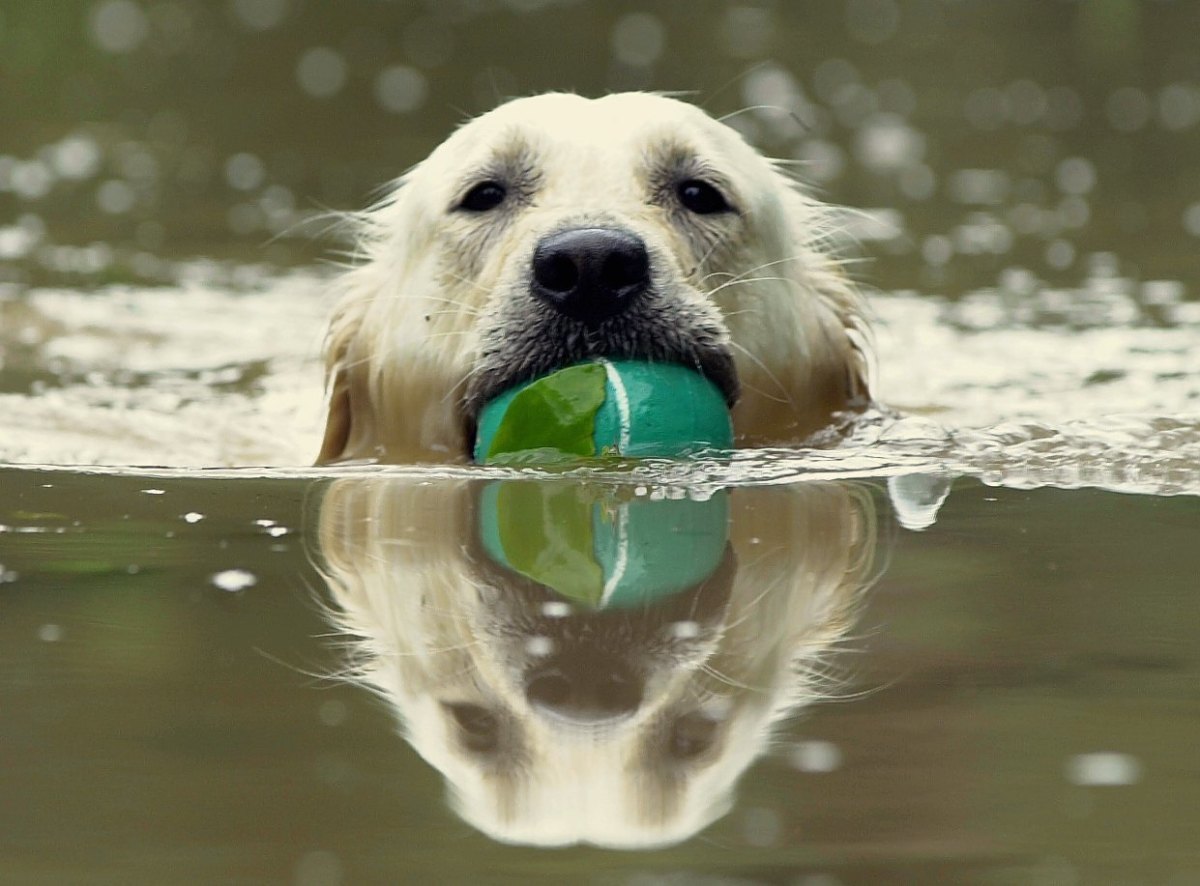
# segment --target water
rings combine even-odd
[[[0,880],[7,882],[370,882],[680,884],[942,882],[1022,883],[1200,882],[1195,546],[1200,488],[1200,304],[1195,299],[1200,133],[1200,6],[1175,2],[699,4],[622,9],[592,2],[353,3],[15,0],[0,10],[0,798]],[[847,210],[836,242],[871,293],[876,332],[874,390],[887,406],[834,448],[740,452],[734,458],[539,475],[464,466],[312,468],[323,420],[319,356],[333,255],[348,242],[337,213],[368,205],[376,188],[425,155],[460,118],[507,96],[558,88],[685,90]]]
[[[883,483],[814,481],[727,490],[700,502],[668,490],[591,487],[609,509],[658,506],[654,519],[692,527],[685,544],[703,587],[649,591],[655,581],[627,582],[624,608],[536,590],[520,573],[519,545],[485,547],[489,514],[533,520],[528,494],[576,495],[579,483],[368,478],[236,480],[108,476],[10,469],[4,473],[3,768],[3,836],[5,877],[14,881],[253,881],[688,882],[866,881],[1107,882],[1125,875],[1181,883],[1200,875],[1194,830],[1196,681],[1195,499],[1080,491],[994,489],[966,479],[953,485],[930,526],[919,533],[897,525]],[[488,838],[521,841],[667,845],[631,854],[595,848],[535,849]],[[655,548],[631,516],[630,559],[641,563]],[[730,514],[728,550],[724,534],[696,514],[716,507]],[[580,686],[572,655],[614,685]],[[530,690],[539,668],[577,681]],[[542,539],[540,552],[582,550]],[[618,676],[641,695],[622,696]]]

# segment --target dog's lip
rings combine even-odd
[[[468,391],[461,403],[466,437],[470,452],[474,450],[479,415],[486,404],[506,390],[534,379],[574,364],[564,364],[535,372],[494,377],[477,384],[473,381],[468,387]],[[728,408],[732,409],[740,395],[740,384],[733,356],[724,349],[709,349],[690,360],[684,357],[669,359],[660,359],[652,362],[677,364],[696,371],[715,385],[722,394]],[[635,355],[598,355],[588,359],[594,360],[611,359],[640,359]]]

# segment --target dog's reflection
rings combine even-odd
[[[320,506],[320,558],[332,594],[331,618],[350,636],[353,676],[393,705],[408,741],[446,777],[457,812],[479,829],[501,841],[545,845],[577,843],[630,847],[672,844],[697,832],[729,809],[736,780],[765,746],[773,723],[829,692],[828,653],[851,625],[859,592],[869,580],[875,541],[874,513],[868,493],[854,486],[827,483],[718,492],[699,500],[678,490],[617,488],[563,480],[425,483],[375,479],[335,481]]]

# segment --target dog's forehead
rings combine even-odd
[[[579,148],[608,148],[641,151],[668,137],[674,144],[685,145],[698,152],[725,153],[749,149],[735,132],[694,106],[668,97],[644,93],[620,93],[592,99],[572,94],[556,93],[513,100],[467,123],[450,140],[471,152],[484,152],[503,146],[506,141],[521,139],[534,144],[557,144]]]

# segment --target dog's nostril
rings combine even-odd
[[[607,256],[600,269],[600,278],[601,286],[614,292],[621,292],[632,287],[644,286],[648,280],[648,258],[644,249],[640,250],[626,250],[616,251]]]
[[[535,263],[535,275],[537,283],[547,290],[557,293],[568,293],[578,285],[579,279],[579,270],[573,260],[563,253],[551,253],[540,262]]]
[[[595,323],[614,316],[627,308],[650,284],[649,256],[644,241],[630,232],[605,228],[579,228],[544,236],[535,250],[532,262],[532,292],[559,312],[574,319]]]

